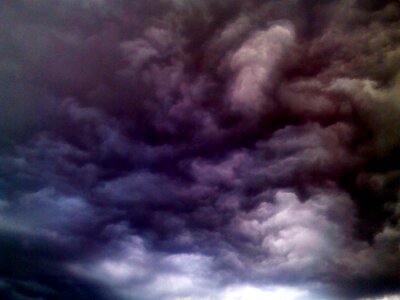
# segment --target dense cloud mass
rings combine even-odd
[[[0,298],[14,300],[92,299],[105,300],[254,300],[258,299],[313,300],[400,299],[400,253],[400,2],[376,0],[113,0],[2,0],[0,4]]]

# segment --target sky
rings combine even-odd
[[[12,300],[339,300],[400,299],[400,1],[377,0],[1,0],[0,5],[0,299]]]

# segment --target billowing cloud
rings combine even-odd
[[[273,25],[267,30],[255,32],[252,37],[245,42],[232,56],[230,63],[230,67],[237,74],[232,85],[231,95],[229,97],[233,109],[245,112],[256,112],[264,108],[271,109],[272,104],[265,93],[273,89],[276,75],[276,70],[280,61],[289,49],[294,40],[294,31],[290,24],[278,24]]]
[[[0,2],[0,298],[14,300],[26,299],[199,300],[276,299],[314,300],[398,299],[400,278],[400,5],[398,1],[314,1],[160,0],[152,1],[46,0],[34,1],[17,0]]]

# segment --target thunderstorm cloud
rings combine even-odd
[[[335,300],[400,299],[400,2],[377,0],[56,0],[2,0],[0,4],[0,298],[7,300],[262,300]]]

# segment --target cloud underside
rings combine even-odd
[[[30,299],[200,300],[271,299],[311,300],[316,299],[397,299],[400,292],[400,6],[398,1],[244,1],[229,0],[83,1],[17,0],[0,2],[0,298],[15,300]]]

